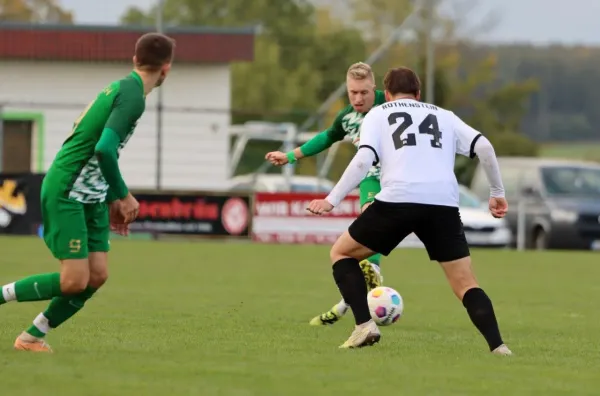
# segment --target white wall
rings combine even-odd
[[[173,108],[213,109],[211,112],[163,111],[162,188],[167,189],[216,189],[223,187],[228,177],[230,108],[230,73],[228,65],[179,65],[175,64],[163,87],[164,106]],[[32,62],[11,62],[1,61],[0,66],[0,102],[9,103],[4,111],[42,112],[45,117],[45,170],[49,166],[65,138],[70,134],[72,124],[84,107],[110,82],[121,78],[131,71],[127,65]],[[126,181],[131,188],[156,188],[156,107],[157,95],[154,91],[147,99],[146,109],[131,140],[121,154],[120,165]],[[36,146],[31,157],[37,158]]]

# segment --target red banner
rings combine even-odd
[[[314,216],[305,209],[312,200],[325,198],[326,194],[300,193],[258,193],[255,195],[252,234],[252,239],[258,242],[273,243],[324,244],[332,244],[348,227],[360,213],[360,204],[358,196],[349,196],[343,201],[329,214],[322,216]]]

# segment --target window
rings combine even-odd
[[[600,198],[600,168],[572,167],[546,167],[541,169],[542,177],[542,181],[546,190],[549,195],[573,195]]]
[[[2,159],[0,170],[6,173],[26,173],[31,171],[32,132],[33,123],[29,121],[14,121],[4,121],[3,136],[0,136],[2,140],[0,147],[2,151],[1,159]]]

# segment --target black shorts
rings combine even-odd
[[[350,226],[348,231],[351,237],[362,245],[378,253],[388,256],[409,234],[414,233],[424,245],[431,260],[445,262],[456,260],[470,256],[469,247],[465,236],[459,211],[457,207],[409,203],[392,203],[375,200]]]

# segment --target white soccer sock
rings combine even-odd
[[[340,316],[346,315],[345,314],[350,307],[344,300],[345,299],[341,299],[341,301],[334,306],[334,310],[337,315]]]
[[[15,286],[15,282],[2,286],[2,295],[3,299],[7,302],[16,300]]]
[[[44,334],[47,334],[50,330],[49,320],[42,314],[44,313],[41,313],[34,319],[33,324],[38,330]]]

